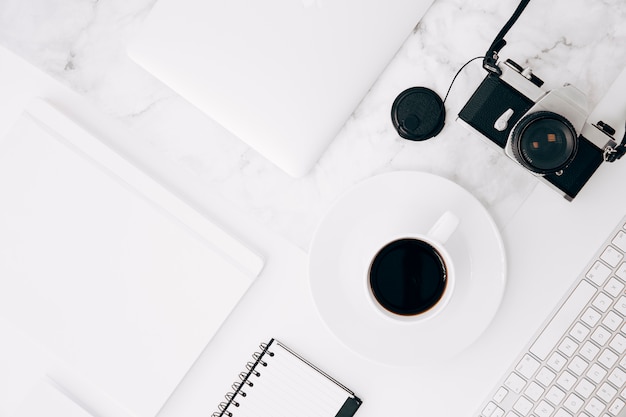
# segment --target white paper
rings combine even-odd
[[[237,243],[219,234],[214,240],[209,232],[219,230],[186,211],[186,206],[157,187],[95,139],[50,108],[38,104],[35,113],[44,114],[55,130],[29,114],[23,115],[10,133],[0,140],[0,313],[65,361],[79,374],[137,416],[144,417],[155,415],[256,276],[247,266],[255,264],[255,255],[240,248],[228,251],[232,256],[226,256],[219,243],[226,240],[226,248],[232,248]],[[252,261],[243,266],[236,263],[237,253],[243,253]],[[125,170],[109,171],[123,166]]]

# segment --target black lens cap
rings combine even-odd
[[[402,92],[395,100],[392,106],[391,115],[393,124],[398,133],[402,138],[415,141],[422,141],[436,136],[443,129],[445,118],[445,110],[443,102],[437,93],[430,89],[423,87],[412,87]]]

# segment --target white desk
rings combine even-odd
[[[565,290],[596,247],[585,242],[599,242],[626,208],[624,197],[600,195],[601,187],[581,194],[573,204],[536,185],[535,180],[451,121],[484,73],[476,66],[468,68],[452,90],[447,126],[437,139],[419,145],[398,140],[389,120],[389,106],[397,93],[412,85],[426,85],[443,92],[457,68],[470,57],[482,53],[514,7],[497,1],[458,3],[452,0],[438,0],[415,33],[407,42],[311,175],[297,181],[285,176],[149,76],[130,64],[123,54],[124,38],[130,38],[150,2],[101,2],[88,5],[67,0],[56,0],[53,6],[42,7],[44,0],[9,0],[1,6],[0,41],[81,93],[70,92],[1,50],[0,134],[32,96],[43,96],[100,135],[104,141],[134,157],[140,165],[261,250],[268,260],[264,272],[208,347],[162,411],[160,416],[209,416],[259,342],[276,336],[334,375],[365,400],[359,417],[387,415],[470,416],[512,359]],[[421,367],[396,368],[374,363],[345,348],[320,320],[308,290],[306,251],[316,223],[336,196],[356,181],[380,172],[400,169],[424,170],[454,179],[473,193],[489,208],[502,230],[509,261],[509,280],[500,312],[480,340],[453,360]],[[591,0],[532,3],[509,36],[504,54],[520,62],[528,61],[549,86],[570,82],[589,94],[592,103],[596,103],[626,62],[623,26],[626,5],[620,0],[599,4]],[[529,192],[544,193],[552,208],[536,227],[509,221]],[[626,174],[626,163],[606,168],[592,181],[603,184]],[[0,388],[18,383],[26,386],[32,374],[26,367],[18,380],[7,380],[0,371]],[[0,417],[8,416],[8,407],[18,400],[0,396]],[[10,364],[0,362],[15,375],[17,360]],[[564,272],[550,277],[557,265],[564,265]],[[555,21],[546,26],[544,16]]]

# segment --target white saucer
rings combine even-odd
[[[354,351],[378,362],[395,365],[413,365],[453,356],[472,344],[490,323],[502,299],[505,283],[506,264],[503,244],[495,223],[482,205],[467,191],[451,181],[431,174],[415,172],[393,172],[368,179],[349,190],[333,207],[319,226],[311,247],[309,271],[312,294],[322,318],[339,339]],[[401,321],[382,315],[368,298],[366,270],[374,247],[379,247],[391,237],[409,233],[424,234],[444,212],[450,210],[461,220],[459,226],[445,245],[453,260],[456,273],[456,286],[450,302],[440,314],[426,321]]]

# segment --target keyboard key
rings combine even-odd
[[[518,394],[521,393],[522,390],[526,384],[526,381],[515,373],[513,373],[505,380],[504,385],[509,388],[514,392]]]
[[[616,275],[617,276],[623,280],[626,280],[626,263],[622,263],[616,271],[615,273]]]
[[[581,318],[582,321],[590,327],[593,327],[598,323],[602,316],[602,314],[596,310],[591,307],[589,307],[583,314]],[[626,298],[625,296],[624,305],[626,309]]]
[[[557,352],[554,352],[550,357],[547,363],[552,369],[558,372],[559,371],[564,367],[567,361],[566,360],[562,355]]]
[[[558,385],[564,389],[564,390],[569,391],[573,387],[576,382],[577,378],[569,372],[565,370],[558,379],[557,381]]]
[[[580,342],[584,341],[587,335],[589,334],[590,330],[585,326],[581,323],[577,322],[574,326],[570,331],[569,335],[577,341]]]
[[[619,296],[621,292],[624,288],[624,283],[621,281],[615,278],[611,278],[604,287],[604,290],[613,297],[615,297]]]
[[[572,417],[572,415],[563,409],[558,409],[554,416],[555,417]]]
[[[571,324],[585,307],[596,291],[594,286],[583,280],[577,286],[538,337],[529,350],[540,360],[545,360],[548,356],[560,338]]]
[[[529,398],[534,401],[538,401],[541,397],[543,394],[545,390],[537,383],[533,381],[532,380],[524,392],[524,396],[525,395]]]
[[[591,339],[595,342],[601,346],[605,345],[609,340],[611,334],[608,330],[601,326],[600,325],[592,334]]]
[[[531,378],[540,366],[540,362],[530,356],[530,355],[526,354],[518,364],[515,369],[516,371],[527,379]]]
[[[607,278],[611,275],[611,269],[599,261],[596,261],[588,272],[587,271],[586,277],[598,286],[602,286]]]
[[[538,373],[535,378],[540,383],[545,387],[546,387],[551,384],[554,379],[557,375],[544,366]]]
[[[602,352],[599,357],[598,360],[601,364],[610,369],[616,362],[618,358],[618,356],[613,352],[607,349]]]
[[[618,314],[613,311],[610,311],[604,319],[603,318],[602,324],[606,327],[610,329],[612,331],[616,331],[619,327],[622,324],[623,320]]]
[[[589,402],[585,408],[585,412],[586,410],[591,416],[596,417],[600,417],[601,413],[603,412],[605,408],[605,404],[596,398],[592,398]]]
[[[568,369],[574,373],[575,375],[579,376],[583,375],[583,374],[586,369],[588,365],[588,363],[579,356],[575,356],[572,360],[568,366]]]
[[[593,361],[600,351],[600,348],[596,346],[596,345],[589,341],[586,341],[581,348],[580,353],[583,357],[589,361]]]
[[[626,351],[626,338],[620,334],[617,334],[609,344],[610,347],[614,349],[616,353],[620,355]]]
[[[550,415],[554,412],[554,408],[545,401],[541,401],[534,411],[534,414],[538,417],[550,417]]]
[[[615,237],[612,241],[612,244],[622,251],[622,252],[626,252],[626,235],[623,231],[619,231]]]
[[[584,403],[584,401],[579,397],[575,394],[570,394],[566,400],[563,406],[573,413],[577,413],[580,410]]]
[[[595,389],[595,385],[588,380],[584,378],[583,378],[576,387],[575,390],[582,398],[587,399],[589,398]]]
[[[598,384],[603,380],[607,373],[607,371],[603,368],[597,364],[593,364],[587,374],[588,377],[597,384]]]
[[[503,417],[505,412],[504,411],[504,410],[498,407],[497,407],[492,414],[491,417]]]
[[[575,352],[578,348],[579,345],[575,341],[568,337],[566,337],[561,343],[557,349],[568,357],[571,357]]]
[[[602,312],[606,312],[611,305],[613,300],[607,295],[606,294],[601,292],[598,295],[594,300],[592,305]]]
[[[609,408],[609,412],[614,416],[616,416],[623,410],[626,403],[622,400],[618,398]]]
[[[612,246],[608,246],[601,255],[600,258],[607,263],[610,267],[616,267],[623,258],[623,253],[618,250]]]
[[[554,386],[552,387],[551,387],[547,394],[545,398],[553,404],[553,405],[558,406],[565,397],[566,395],[564,391],[555,386]]]
[[[524,397],[520,397],[516,402],[513,407],[516,411],[520,413],[521,416],[527,416],[530,412],[533,406],[533,403]]]
[[[614,399],[617,394],[617,390],[611,386],[607,383],[604,383],[600,388],[597,393],[597,396],[601,399],[607,403],[609,403]]]
[[[626,381],[626,373],[622,370],[619,368],[615,368],[611,373],[608,378],[609,382],[613,383],[616,387],[621,388],[624,384]]]
[[[494,411],[496,410],[497,406],[495,403],[491,402],[489,402],[485,407],[482,412],[482,415],[485,417],[491,417]]]
[[[505,388],[504,387],[500,387],[496,392],[494,395],[493,400],[497,403],[501,403],[506,397],[509,391]]]

